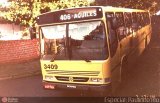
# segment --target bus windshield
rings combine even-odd
[[[108,49],[106,43],[106,37],[105,33],[104,24],[101,22],[103,21],[91,21],[93,22],[74,23],[70,24],[58,25],[49,26],[41,27],[42,32],[44,37],[44,46],[45,54],[43,59],[49,59],[54,58],[54,60],[103,60],[107,58],[108,56]]]

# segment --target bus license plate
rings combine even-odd
[[[67,88],[71,88],[76,89],[76,86],[74,85],[67,85]]]
[[[43,86],[45,87],[43,88],[48,89],[55,89],[55,85],[47,84]]]

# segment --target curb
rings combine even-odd
[[[0,75],[0,81],[3,80],[15,79],[27,77],[39,75],[41,74],[41,71],[32,71],[34,72],[30,72],[21,74],[11,75],[7,76],[3,76],[1,77]]]

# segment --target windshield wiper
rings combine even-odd
[[[92,61],[83,56],[79,55],[80,54],[76,51],[73,51],[77,54],[75,55],[78,56],[83,60],[87,62],[91,62]]]
[[[71,59],[73,54],[72,53],[72,41],[73,41],[71,37],[71,34],[68,40],[69,45],[68,45],[67,49],[68,47],[68,52],[67,50],[68,54],[69,59]],[[78,55],[75,56],[79,56],[79,57],[87,62],[92,62],[90,60],[85,57],[84,57],[80,55],[79,54],[77,51],[73,51]]]
[[[91,60],[85,58],[84,60],[87,62],[91,62]]]
[[[53,55],[51,60],[50,61],[50,62],[54,62],[55,58],[57,54],[57,53]]]
[[[65,51],[64,48],[59,46],[57,49],[57,51],[52,57],[51,61],[49,62],[54,62],[55,59],[58,54],[62,54],[60,53],[64,50]],[[65,54],[66,54],[67,53],[65,53]]]
[[[83,60],[87,62],[91,62],[92,61],[83,56],[79,55],[80,54],[76,51],[73,51],[77,54],[75,55],[78,56]],[[51,60],[50,61],[50,62],[54,62],[56,57],[58,53],[58,52],[53,55]]]

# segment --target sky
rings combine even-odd
[[[0,3],[6,3],[8,1],[6,0],[0,0]]]
[[[160,15],[160,11],[159,11],[154,15]]]
[[[0,0],[0,4],[5,7],[5,6],[9,6],[8,0]]]

